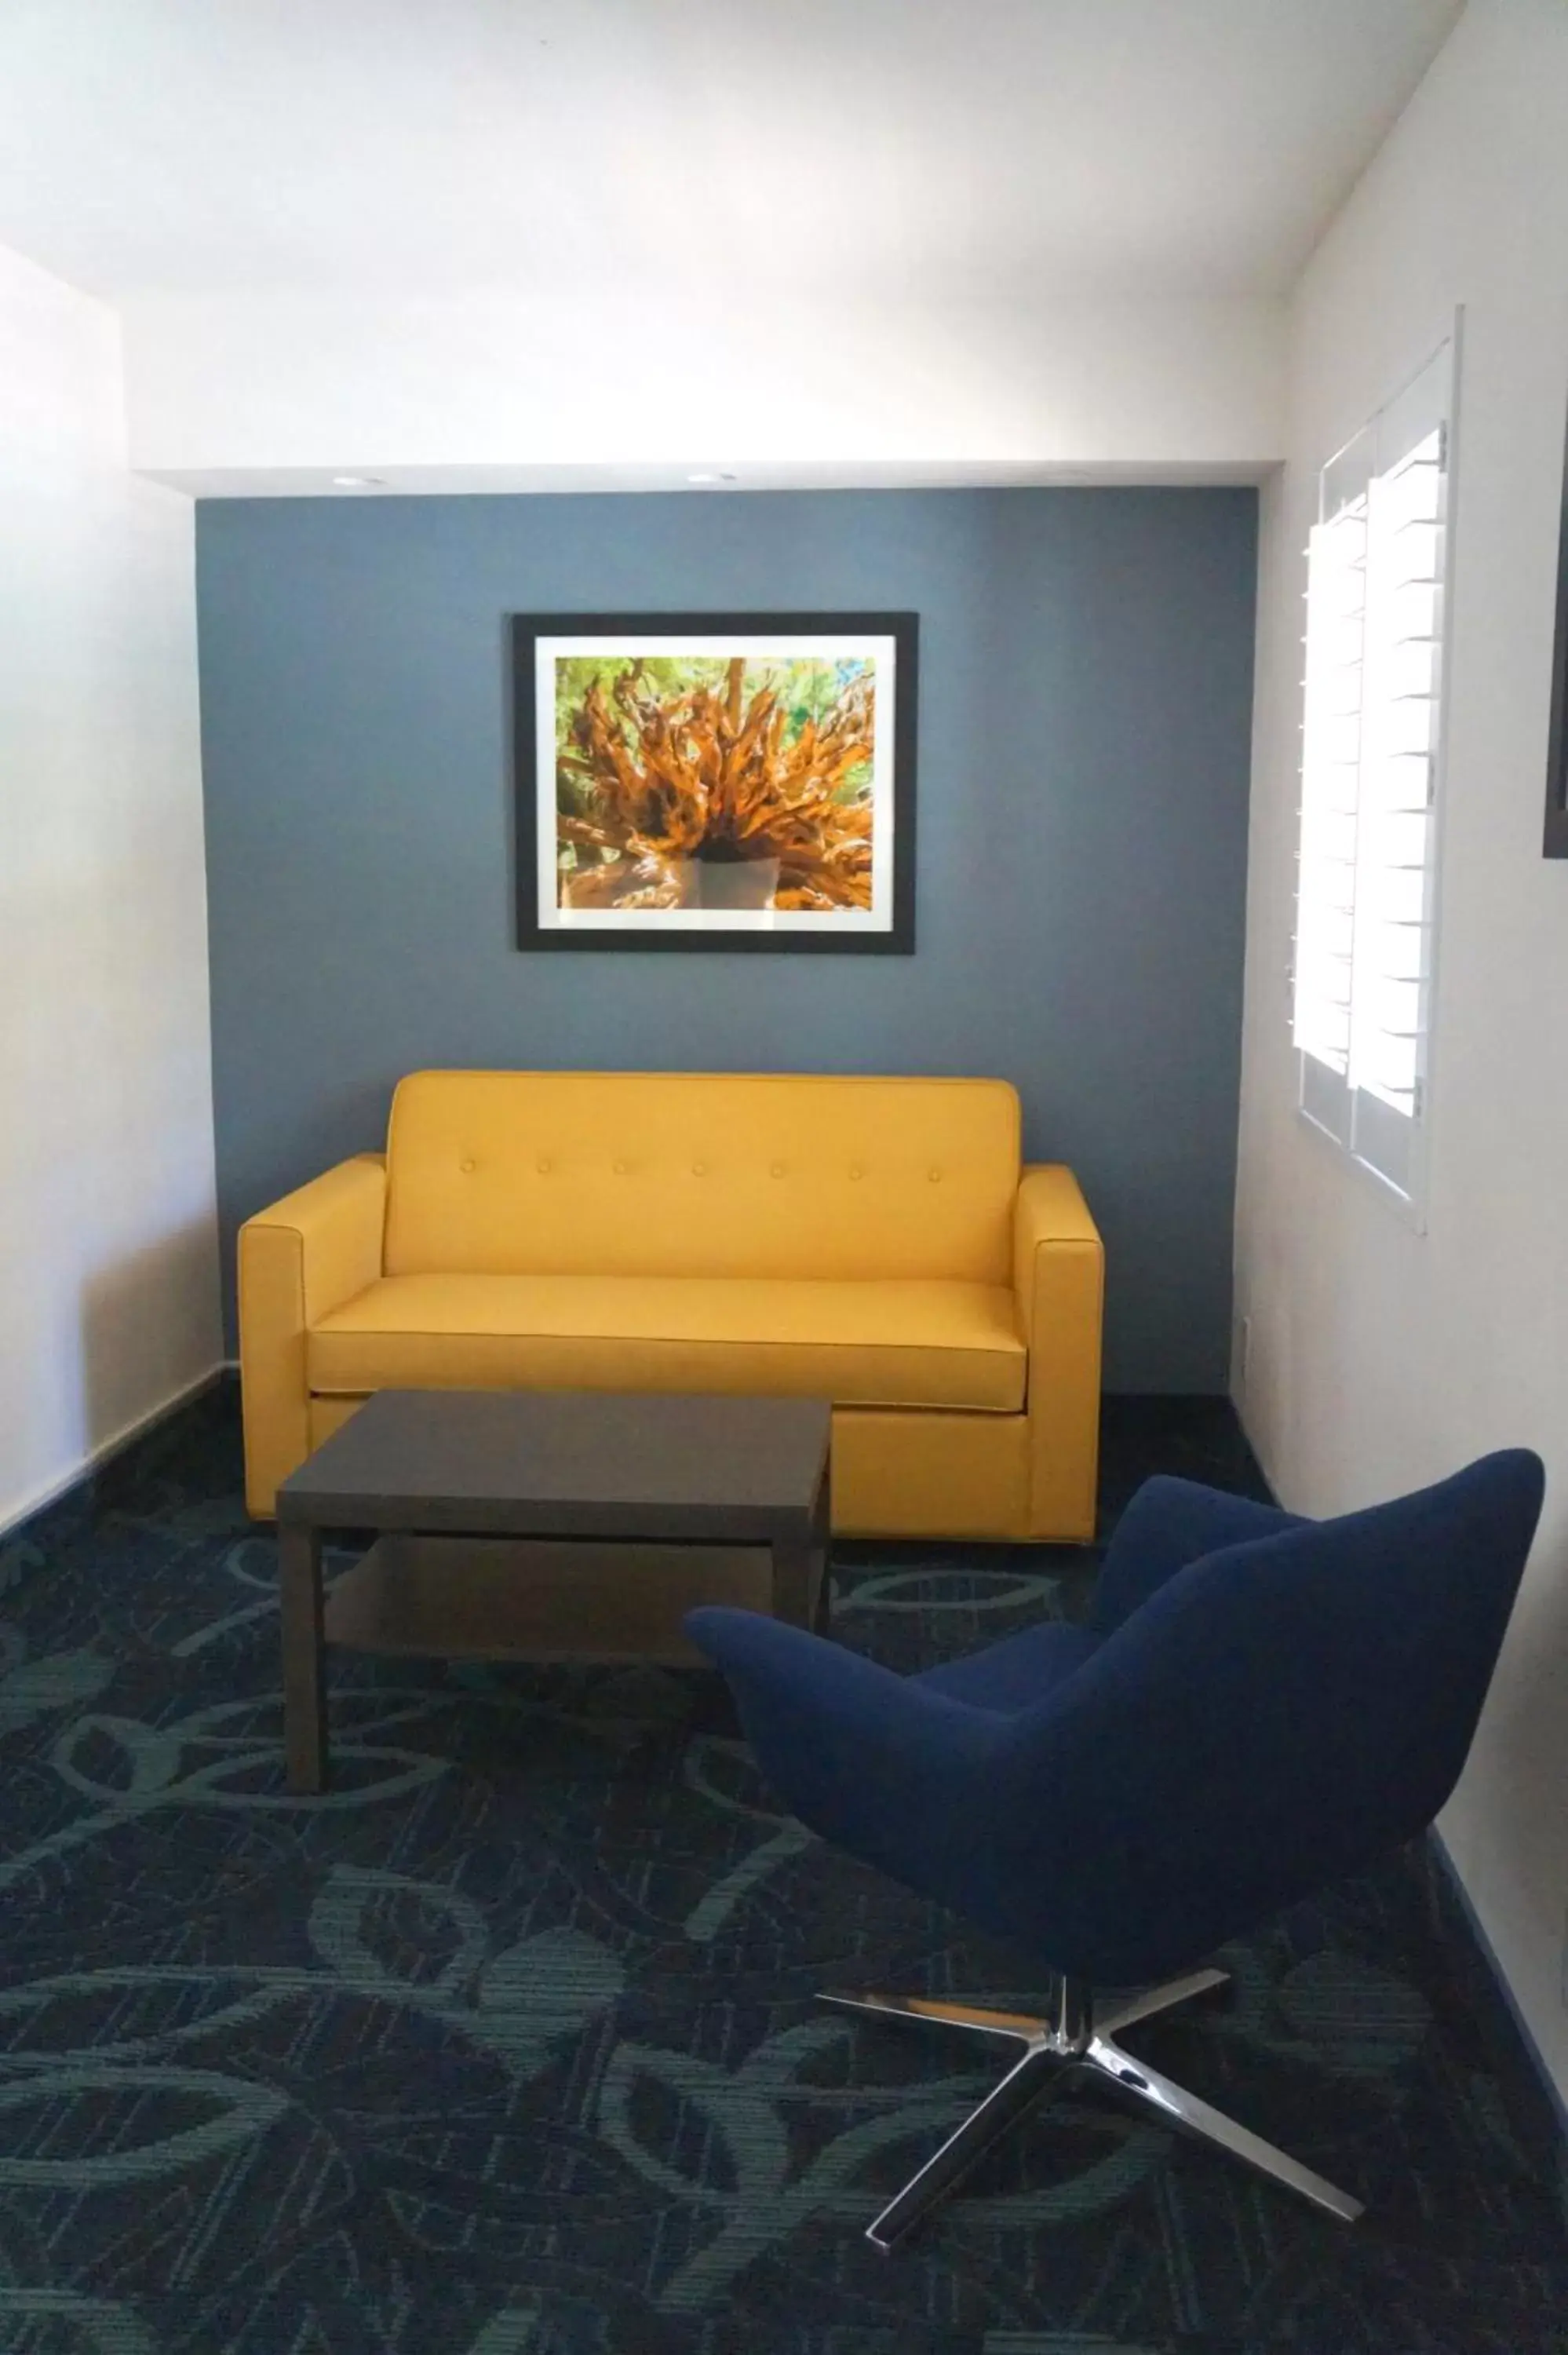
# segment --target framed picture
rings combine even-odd
[[[1543,849],[1546,857],[1568,858],[1568,454],[1565,451],[1559,541],[1555,635],[1548,755],[1547,790]]]
[[[742,613],[514,616],[512,636],[519,948],[812,951],[908,954],[913,952],[917,617],[911,613]]]

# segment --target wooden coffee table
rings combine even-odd
[[[730,1397],[467,1391],[380,1391],[279,1487],[278,1508],[288,1785],[299,1794],[323,1790],[329,1767],[324,1644],[433,1657],[539,1657],[536,1648],[505,1624],[508,1596],[526,1591],[529,1552],[515,1540],[642,1541],[662,1547],[768,1548],[773,1614],[800,1625],[823,1625],[828,1604],[831,1407],[819,1401]],[[323,1602],[321,1544],[328,1530],[377,1532],[376,1540]]]

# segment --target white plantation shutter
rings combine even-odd
[[[1435,902],[1436,805],[1439,771],[1452,346],[1448,346],[1322,471],[1319,519],[1308,542],[1304,723],[1293,1024],[1303,1111],[1404,1199],[1418,1194],[1424,1127]]]

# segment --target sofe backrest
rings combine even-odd
[[[396,1091],[389,1129],[386,1272],[959,1279],[1000,1284],[1009,1281],[1012,1213],[1020,1176],[1020,1116],[1015,1091],[997,1081],[562,1073],[427,1071],[405,1079]]]

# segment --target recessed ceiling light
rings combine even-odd
[[[690,485],[701,486],[713,486],[734,483],[737,477],[732,473],[703,471],[689,474],[686,478]]]
[[[385,486],[385,479],[358,474],[336,474],[332,479],[333,486],[346,489],[365,489]]]

